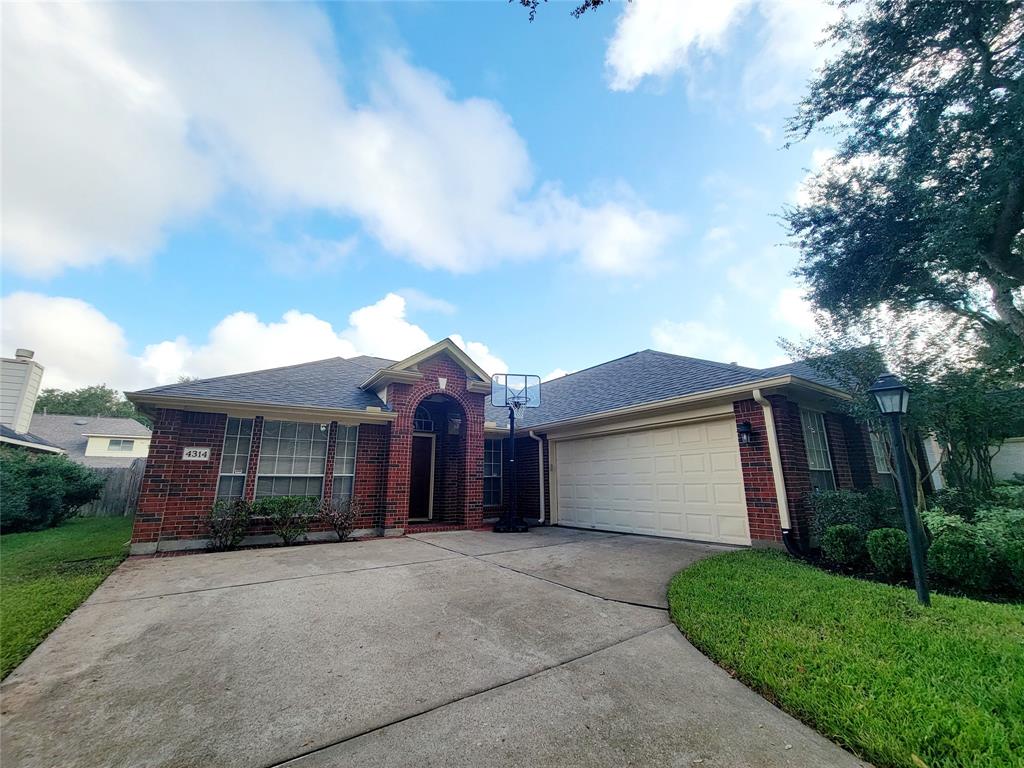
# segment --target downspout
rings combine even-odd
[[[791,523],[786,488],[777,436],[773,411],[771,403],[763,396],[759,387],[752,390],[753,399],[762,407],[764,418],[769,451],[783,540],[787,550],[792,556],[803,557],[792,537]]]
[[[533,430],[529,430],[528,434],[530,438],[536,441],[538,445],[539,498],[539,517],[538,524],[543,524],[545,520],[545,494],[544,471],[544,446],[543,439],[535,434]]]

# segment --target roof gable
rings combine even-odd
[[[416,368],[420,363],[444,353],[466,371],[467,379],[471,384],[474,379],[488,385],[491,376],[477,364],[457,345],[450,338],[446,338],[402,360],[377,370],[360,385],[365,389],[378,389],[392,382],[409,383],[423,377]]]

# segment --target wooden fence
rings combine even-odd
[[[87,517],[103,517],[134,516],[138,500],[142,479],[147,460],[138,457],[127,467],[98,469],[94,470],[106,478],[106,483],[98,500],[82,507],[77,514]]]

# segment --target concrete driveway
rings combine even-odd
[[[546,527],[527,534],[445,533],[348,543],[127,561],[2,684],[2,762],[5,768],[62,766],[291,766],[295,768],[367,766],[855,766],[863,764],[739,684],[690,646],[670,623],[665,610],[665,584],[676,570],[717,550],[707,545]]]

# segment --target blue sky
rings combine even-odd
[[[647,347],[752,365],[783,360],[775,339],[807,333],[809,319],[777,215],[830,145],[824,136],[783,151],[782,124],[823,52],[813,46],[830,12],[815,2],[738,0],[713,5],[638,0],[572,19],[561,2],[542,7],[535,22],[504,2],[298,5],[14,7],[4,27],[3,353],[31,346],[47,369],[48,387],[104,383],[132,389],[191,375],[216,375],[343,354],[401,356],[447,335],[454,335],[482,365],[544,375],[582,368]]]

